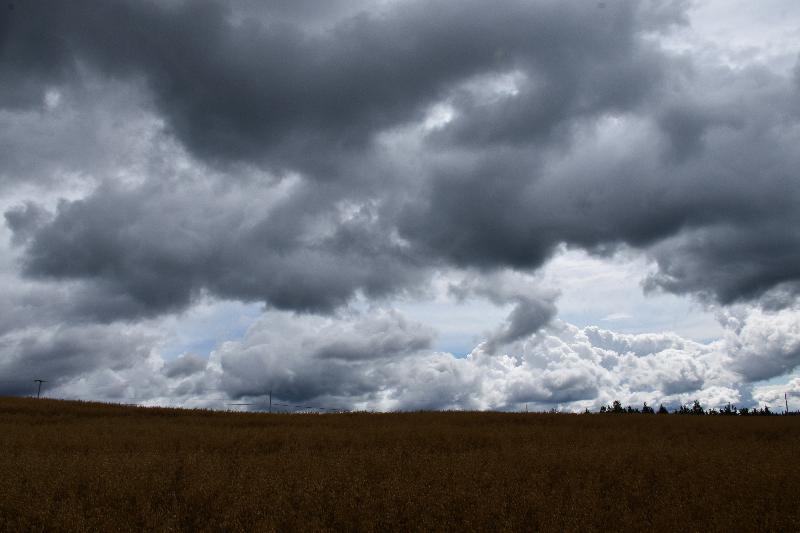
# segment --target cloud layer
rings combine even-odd
[[[758,313],[730,326],[724,339],[704,345],[673,334],[622,334],[592,326],[579,328],[558,320],[532,334],[506,344],[482,342],[464,359],[430,349],[432,331],[388,309],[335,317],[298,316],[290,312],[272,311],[263,315],[240,340],[224,342],[207,360],[189,353],[167,363],[142,356],[139,365],[148,364],[155,372],[141,372],[132,367],[111,368],[116,376],[107,380],[126,384],[114,393],[144,400],[150,398],[180,405],[205,405],[222,408],[228,399],[250,398],[260,409],[263,399],[271,390],[276,401],[335,408],[388,410],[443,409],[547,409],[557,407],[569,410],[596,409],[616,399],[634,405],[662,403],[671,408],[699,399],[705,406],[716,407],[729,402],[743,406],[765,399],[772,389],[753,388],[754,381],[781,375],[800,363],[798,311],[783,311],[769,315]],[[33,342],[27,349],[40,355],[54,349],[73,348],[68,334],[64,339]],[[63,395],[81,395],[87,377],[57,383]],[[81,349],[99,351],[101,347],[75,346]],[[61,364],[69,364],[70,350]]]

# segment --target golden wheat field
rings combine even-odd
[[[702,417],[430,412],[391,414],[253,414],[131,407],[66,401],[0,398],[0,531],[355,531],[478,530],[608,531],[612,530],[713,531],[800,531],[800,417]]]

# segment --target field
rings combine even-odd
[[[739,531],[746,530],[800,531],[800,417],[699,417],[668,415],[593,415],[430,412],[394,414],[253,414],[142,408],[48,400],[0,398],[0,531],[132,531],[455,530],[536,530],[559,531],[655,530]]]

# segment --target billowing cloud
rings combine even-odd
[[[207,359],[188,352],[167,363],[152,352],[159,339],[142,331],[98,326],[71,329],[51,335],[3,336],[4,375],[23,375],[34,361],[42,375],[60,377],[48,386],[48,394],[150,403],[223,408],[230,402],[250,402],[259,410],[270,391],[277,402],[341,409],[412,410],[421,409],[538,409],[595,410],[616,400],[633,405],[662,403],[671,408],[697,400],[709,407],[719,407],[729,402],[743,407],[766,401],[775,407],[779,396],[792,386],[761,386],[756,381],[790,372],[800,366],[796,346],[790,339],[797,317],[784,310],[777,324],[764,320],[763,312],[756,309],[726,323],[726,337],[710,343],[700,343],[673,334],[624,334],[589,326],[580,328],[556,319],[533,333],[501,346],[482,341],[465,357],[431,349],[432,330],[392,310],[374,309],[325,317],[269,310],[239,339],[221,343]],[[2,384],[6,393],[31,393],[30,380]],[[747,366],[758,353],[757,366]]]
[[[300,316],[285,312],[267,312],[240,340],[227,342],[214,351],[206,367],[192,359],[191,372],[182,372],[184,398],[209,397],[208,386],[233,398],[254,398],[258,404],[269,392],[285,401],[336,408],[391,409],[520,409],[525,403],[536,409],[562,408],[576,410],[608,404],[615,399],[631,404],[660,403],[673,407],[699,399],[711,407],[729,403],[752,405],[750,382],[763,377],[742,373],[734,346],[751,345],[753,333],[729,328],[729,337],[706,345],[672,334],[620,334],[593,326],[578,328],[558,320],[499,349],[482,341],[466,358],[429,349],[430,332],[424,325],[410,321],[395,311],[376,310],[325,318],[311,315]],[[165,368],[184,367],[184,356]],[[797,360],[789,369],[799,366]]]
[[[800,363],[800,316],[797,310],[786,309],[776,312],[755,311],[740,319],[731,320],[732,330],[726,338],[728,352],[733,361],[733,367],[750,381],[767,379],[783,375],[795,369]]]

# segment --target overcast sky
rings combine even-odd
[[[199,407],[261,400],[270,389],[278,402],[360,409],[594,409],[615,399],[632,404],[781,405],[785,391],[800,409],[800,5],[792,0],[683,2],[428,1],[50,1],[16,0],[0,9],[0,358],[0,394],[31,394],[34,378],[45,379],[49,396]]]

